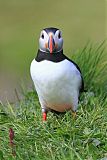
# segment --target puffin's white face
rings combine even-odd
[[[42,31],[41,32],[39,40],[39,48],[41,51],[51,53],[51,54],[54,53],[61,51],[63,48],[63,40],[61,32],[59,29],[51,28],[47,28]]]

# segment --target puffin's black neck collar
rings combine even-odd
[[[40,61],[46,60],[54,62],[56,62],[56,63],[64,60],[65,58],[66,60],[66,56],[63,54],[63,50],[62,50],[59,52],[51,54],[46,52],[44,52],[40,50],[39,49],[37,55],[35,59],[37,62],[42,62]]]

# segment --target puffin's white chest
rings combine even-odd
[[[66,60],[56,63],[49,61],[45,60],[41,62],[36,62],[38,61],[33,60],[31,64],[31,76],[32,78],[38,94],[40,102],[43,105],[47,105],[44,107],[48,107],[55,110],[60,111],[64,111],[66,105],[66,109],[68,109],[73,105],[76,109],[78,101],[79,89],[81,82],[81,78],[80,73],[75,66],[75,65],[67,60]]]

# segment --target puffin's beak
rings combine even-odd
[[[53,35],[51,34],[49,35],[49,39],[48,46],[51,54],[52,54],[55,47],[55,42],[53,38]]]

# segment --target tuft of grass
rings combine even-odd
[[[94,45],[88,42],[84,48],[76,52],[78,53],[74,54],[72,58],[73,58],[75,62],[79,65],[83,74],[83,77],[85,82],[85,86],[88,90],[96,92],[101,91],[107,95],[107,54],[106,45],[105,41],[100,44],[98,44]]]
[[[65,114],[66,115],[56,116],[52,113],[48,113],[48,117],[47,122],[43,123],[42,121],[41,110],[37,95],[34,90],[25,94],[25,98],[17,104],[8,104],[6,105],[0,104],[0,159],[6,159],[10,160],[15,159],[22,160],[26,159],[27,160],[62,160],[100,160],[107,157],[107,102],[107,98],[105,94],[107,82],[107,76],[105,75],[107,66],[107,62],[105,53],[104,48],[102,43],[101,45],[94,47],[91,45],[86,46],[82,51],[77,52],[73,57],[75,61],[80,67],[84,76],[86,89],[87,88],[87,92],[83,93],[81,97],[77,113],[77,119],[73,120],[72,116],[70,111]],[[10,145],[9,132],[10,127],[14,132],[14,137],[12,141],[12,145]],[[13,150],[16,154],[13,155]]]

